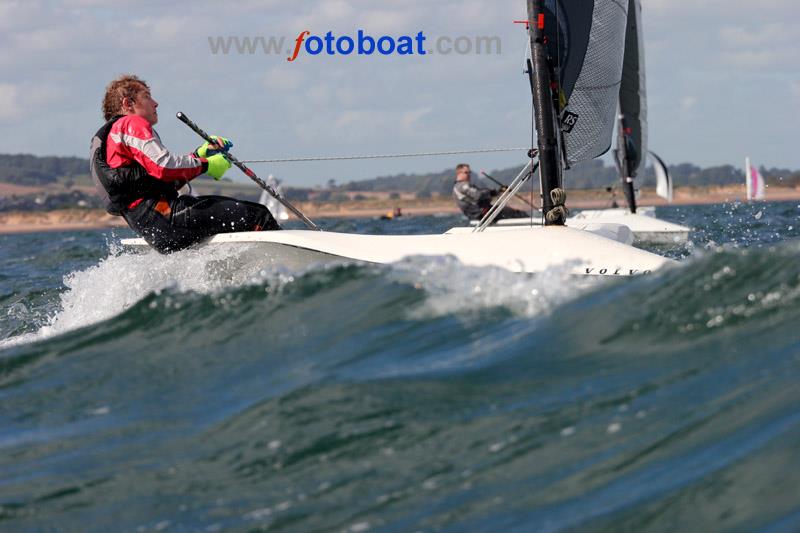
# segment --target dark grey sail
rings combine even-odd
[[[629,149],[627,155],[629,177],[635,178],[643,167],[647,152],[647,116],[645,70],[643,40],[641,29],[641,7],[640,0],[628,0],[628,14],[622,75],[619,96],[620,114],[624,117],[625,133],[634,147],[633,154]]]
[[[610,147],[616,109],[619,96],[628,9],[628,1],[602,0],[545,0],[545,29],[548,50],[553,66],[554,80],[558,87],[557,106],[564,165],[568,167],[578,162],[590,160],[606,152]]]
[[[647,150],[647,133],[645,79],[643,43],[641,28],[641,6],[639,0],[628,0],[628,13],[622,75],[619,96],[619,112],[617,128],[617,147],[614,154],[623,189],[630,211],[636,214],[637,204],[634,180],[645,161]]]

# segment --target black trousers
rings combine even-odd
[[[184,249],[216,234],[250,231],[277,230],[282,229],[267,208],[260,204],[221,196],[205,196],[195,197],[188,195],[183,195],[171,200],[160,198],[147,198],[133,209],[124,212],[123,216],[129,226],[157,251],[164,254]]]
[[[495,221],[512,218],[529,218],[530,214],[527,212],[519,210],[506,206],[500,212],[495,219]],[[491,207],[491,206],[483,208],[481,212],[476,216],[472,217],[467,215],[470,220],[481,220]]]
[[[506,206],[501,211],[495,220],[499,220],[513,218],[530,218],[530,214],[526,212]]]

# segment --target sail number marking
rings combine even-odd
[[[576,124],[579,117],[577,114],[568,111],[564,111],[561,121],[561,127],[563,132],[570,133]]]

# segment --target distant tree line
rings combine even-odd
[[[396,191],[414,193],[420,198],[434,194],[450,195],[454,178],[454,170],[448,169],[443,171],[426,174],[383,176],[372,179],[348,182],[336,188],[347,191]],[[702,168],[690,163],[683,163],[668,166],[675,186],[698,186],[744,184],[744,169],[728,165]],[[616,185],[620,180],[615,166],[607,165],[601,160],[595,160],[576,165],[564,173],[564,182],[568,189],[596,189]],[[760,171],[768,183],[774,185],[800,185],[800,171],[787,169],[760,167]],[[509,184],[519,173],[524,166],[523,165],[489,172],[493,177],[502,183]],[[655,170],[649,165],[637,178],[639,186],[654,187],[656,183]],[[492,187],[497,186],[482,177],[485,185]]]
[[[89,208],[98,209],[104,207],[102,201],[98,195],[84,193],[80,191],[73,190],[68,192],[36,194],[32,194],[20,196],[0,197],[0,212],[17,211],[49,211],[58,209],[79,208]]]
[[[324,197],[332,198],[337,193],[364,191],[375,192],[402,192],[414,194],[419,198],[451,194],[454,175],[454,168],[448,168],[438,172],[381,176],[367,180],[351,181],[338,186],[331,178],[322,192],[318,188],[286,187],[285,196],[291,201],[305,201],[312,198],[324,201]],[[38,186],[54,183],[61,178],[85,176],[89,174],[89,163],[87,159],[75,157],[36,156],[28,154],[0,154],[0,182]],[[676,186],[700,186],[738,184],[744,182],[744,170],[730,165],[702,168],[688,162],[668,166]],[[565,186],[571,189],[602,188],[618,184],[617,169],[599,159],[576,165],[564,173]],[[800,185],[800,170],[762,167],[760,170],[769,184]],[[504,183],[508,183],[523,169],[521,165],[491,172],[494,177]],[[655,174],[652,167],[647,167],[642,175],[638,176],[638,184],[646,187],[655,185]],[[487,186],[496,186],[488,182]]]
[[[454,171],[448,169],[440,172],[423,174],[402,174],[378,177],[371,179],[348,182],[336,188],[340,190],[345,191],[390,192],[401,192],[414,193],[421,196],[436,194],[450,194],[452,187]]]
[[[0,154],[0,182],[4,182],[22,185],[30,185],[35,186],[44,185],[56,182],[59,178],[85,176],[89,174],[89,163],[87,159],[75,157],[61,157],[51,156],[41,157],[28,154]]]

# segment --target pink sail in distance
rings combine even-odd
[[[747,201],[764,199],[765,195],[765,184],[764,179],[756,167],[751,165],[749,157],[747,157],[745,162],[746,178]]]

